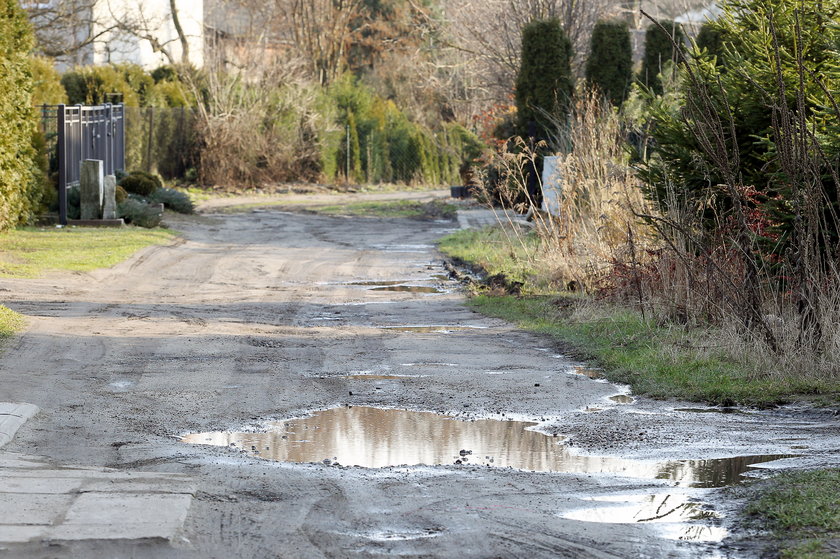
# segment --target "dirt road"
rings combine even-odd
[[[10,556],[35,557],[450,557],[473,558],[508,557],[749,557],[756,548],[721,542],[727,532],[737,534],[727,490],[695,486],[739,467],[737,461],[699,462],[736,456],[798,454],[821,464],[836,459],[837,423],[829,417],[795,410],[725,414],[674,411],[698,405],[626,399],[627,389],[584,376],[546,340],[469,311],[456,284],[448,280],[433,241],[457,225],[403,220],[320,217],[271,210],[227,215],[204,215],[177,222],[185,240],[149,250],[109,271],[25,281],[0,280],[4,303],[29,317],[30,328],[0,356],[0,402],[28,402],[42,408],[0,452],[37,456],[58,468],[68,465],[184,475],[195,488],[184,525],[174,540],[34,541],[0,546]],[[231,447],[184,444],[182,435],[226,430],[259,431],[267,420],[297,418],[327,408],[363,409],[367,406],[437,412],[465,419],[535,420],[553,448],[561,440],[571,465],[553,473],[454,463],[464,448],[444,448],[448,465],[357,468],[340,456],[318,456],[309,464],[268,461]],[[363,428],[356,415],[334,438],[351,438]],[[637,522],[640,509],[654,505],[652,518],[662,513],[665,522]],[[395,447],[417,436],[404,434],[377,444]],[[495,422],[485,430],[490,441],[505,436]],[[433,445],[444,436],[432,430],[427,436]],[[323,464],[322,457],[347,465]]]

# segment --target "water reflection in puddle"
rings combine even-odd
[[[564,518],[589,522],[617,524],[634,523],[656,523],[661,534],[667,538],[699,542],[720,542],[727,534],[726,530],[709,522],[719,519],[720,515],[688,495],[671,493],[648,495],[612,495],[605,497],[594,497],[589,500],[607,503],[600,506],[575,510],[563,515]]]
[[[350,375],[347,375],[346,378],[356,380],[398,380],[400,379],[413,378],[409,375],[393,375],[371,374],[354,374]]]
[[[576,367],[568,372],[570,373],[583,376],[595,380],[600,380],[604,379],[604,375],[601,371],[589,368],[583,367]]]
[[[399,332],[428,333],[448,333],[458,331],[483,330],[488,328],[484,326],[462,326],[440,325],[417,325],[407,326],[381,326],[378,328]]]
[[[366,407],[345,407],[316,412],[310,417],[274,422],[267,425],[267,431],[255,433],[217,432],[188,434],[181,439],[187,443],[235,447],[249,454],[278,461],[304,463],[334,460],[341,464],[375,468],[402,465],[437,465],[458,463],[503,467],[543,472],[594,473],[611,473],[633,478],[664,479],[696,487],[719,487],[737,482],[750,465],[777,459],[784,456],[751,456],[721,459],[670,461],[659,462],[608,457],[574,455],[555,438],[529,429],[537,423],[486,419],[465,421],[433,413]]]
[[[677,412],[698,413],[711,413],[734,414],[745,414],[749,413],[737,408],[676,408],[673,410]]]

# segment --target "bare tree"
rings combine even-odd
[[[534,20],[555,18],[559,20],[573,44],[580,63],[588,47],[588,42],[592,27],[613,5],[609,0],[453,0],[445,5],[446,17],[449,23],[450,46],[464,53],[475,65],[474,69],[482,78],[483,86],[490,97],[503,102],[512,91],[519,65],[521,34],[522,27]]]

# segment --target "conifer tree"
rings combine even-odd
[[[574,88],[574,81],[571,66],[571,59],[573,54],[571,42],[563,30],[558,19],[533,21],[522,29],[522,46],[520,70],[516,82],[516,96],[518,133],[523,137],[535,136],[540,139],[546,139],[549,124],[544,113],[555,115],[563,115],[567,112]]]
[[[632,63],[632,48],[628,25],[621,21],[600,21],[595,26],[592,33],[590,54],[585,69],[586,80],[591,85],[596,87],[609,99],[612,104],[617,106],[621,105],[626,98],[633,78]]]

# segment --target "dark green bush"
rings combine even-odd
[[[574,89],[574,80],[571,67],[573,52],[571,42],[557,19],[532,21],[522,29],[521,62],[515,88],[518,119],[518,134],[523,137],[535,136],[541,140],[549,137],[548,130],[551,126],[545,114],[563,117],[568,109]]]
[[[591,38],[591,49],[585,70],[586,79],[589,84],[598,88],[610,101],[614,106],[620,106],[627,97],[633,79],[632,60],[632,49],[629,29],[627,23],[620,21],[602,21],[597,23],[593,30]]]
[[[128,198],[128,193],[123,187],[118,185],[115,191],[115,200],[118,204],[124,201]]]
[[[36,131],[37,117],[31,103],[33,84],[28,56],[33,43],[32,32],[27,18],[16,0],[0,0],[0,230],[5,230],[31,218],[41,197],[43,180],[43,174],[38,164],[33,135]]]
[[[194,213],[194,207],[189,195],[180,191],[168,188],[158,188],[148,197],[152,201],[162,203],[169,209],[184,214],[190,214]]]
[[[162,183],[160,179],[154,175],[140,171],[133,171],[128,175],[119,181],[119,186],[124,188],[127,192],[146,197],[150,196],[153,192],[162,187]]]
[[[159,226],[161,222],[162,216],[158,209],[147,203],[136,198],[129,197],[123,202],[118,205],[118,215],[124,219],[127,223],[141,227],[152,228]]]

